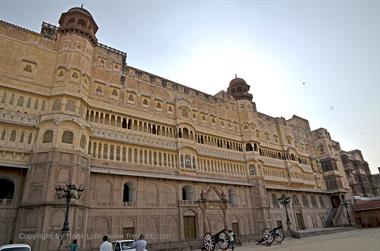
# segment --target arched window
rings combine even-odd
[[[149,99],[144,98],[143,100],[143,104],[144,106],[148,106],[149,105],[148,100]]]
[[[279,204],[278,200],[275,194],[272,194],[272,203],[274,208],[279,208],[280,207]]]
[[[24,70],[26,72],[32,72],[32,68],[30,64],[26,64],[28,65],[25,65]]]
[[[62,143],[73,144],[73,132],[69,131],[64,131],[62,137]]]
[[[1,135],[1,140],[5,140],[6,135],[6,131],[4,128]]]
[[[134,98],[133,95],[129,95],[128,100],[129,102],[133,103],[134,102]]]
[[[4,179],[0,179],[0,202],[5,199],[6,199],[10,200],[14,198],[14,190],[15,188],[14,183],[8,180]]]
[[[28,144],[31,144],[32,142],[32,138],[33,136],[31,132],[28,137]]]
[[[228,198],[229,202],[232,207],[236,207],[237,203],[236,195],[235,190],[231,188],[231,189],[228,190]]]
[[[22,107],[24,103],[24,97],[22,96],[20,96],[17,102],[17,106],[18,106]]]
[[[313,194],[311,197],[311,201],[312,205],[314,208],[318,208],[317,202],[315,197]]]
[[[53,139],[53,130],[49,130],[45,131],[45,132],[43,136],[43,143],[51,143]]]
[[[80,146],[81,147],[85,149],[87,144],[86,145],[87,141],[86,143],[86,137],[83,135],[81,135]]]
[[[77,23],[77,24],[81,26],[86,27],[87,24],[86,23],[83,19],[79,19]]]
[[[294,206],[300,206],[300,202],[297,196],[295,195],[293,195],[292,198],[292,202]]]
[[[112,92],[112,96],[117,97],[118,97],[118,93],[117,90],[113,90]]]
[[[193,190],[191,186],[187,185],[185,185],[182,189],[182,200],[188,200],[192,201],[193,199]]]
[[[103,95],[103,91],[101,87],[97,87],[95,93],[96,95],[101,96]]]
[[[16,132],[17,131],[13,130],[10,135],[9,141],[14,142],[16,138]]]
[[[22,132],[20,138],[19,142],[22,143],[23,143],[25,135],[24,132]]]
[[[188,112],[186,108],[183,108],[182,111],[182,113],[181,113],[183,117],[186,117],[187,119],[188,115]]]
[[[246,146],[246,151],[248,152],[249,151],[253,151],[252,145],[249,143],[247,143]]]
[[[56,99],[53,104],[52,110],[55,111],[56,110],[60,110],[61,108],[61,100],[60,99]]]
[[[161,110],[162,108],[162,107],[161,103],[157,102],[156,107],[157,110]]]
[[[302,202],[304,207],[310,207],[310,206],[307,199],[305,195],[302,195]]]
[[[189,139],[189,130],[187,128],[183,128],[183,138],[185,139]]]
[[[124,184],[123,193],[123,202],[134,202],[135,200],[135,186],[133,182],[127,182]]]
[[[258,151],[258,147],[256,143],[254,143],[254,151]]]
[[[65,110],[73,112],[75,112],[75,102],[73,100],[69,100],[69,102],[68,100],[65,106]]]
[[[322,196],[319,196],[320,205],[323,209],[324,208],[326,207],[323,199]]]
[[[78,78],[78,73],[77,72],[73,72],[72,74],[72,78],[78,79],[79,77]]]
[[[168,112],[172,113],[173,112],[173,108],[170,104],[168,107]]]

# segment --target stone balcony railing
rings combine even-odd
[[[134,202],[124,202],[124,206],[127,207],[132,208],[130,207],[135,207],[136,205],[136,203]]]
[[[194,206],[196,205],[195,201],[191,200],[179,200],[179,205],[184,206]]]
[[[12,205],[13,201],[13,199],[12,199],[2,198],[4,199],[0,199],[0,206],[7,206]]]

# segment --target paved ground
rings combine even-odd
[[[271,250],[280,251],[380,251],[380,228],[372,228],[370,229],[362,229],[344,232],[315,236],[302,238],[300,239],[285,239],[282,244],[275,244],[269,247],[261,245],[251,244],[235,248],[236,251],[273,251]]]

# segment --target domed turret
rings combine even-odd
[[[235,78],[234,79],[230,81],[229,86],[227,89],[227,94],[228,94],[232,96],[237,100],[247,100],[252,101],[253,95],[248,92],[250,88],[250,87],[243,78],[238,78],[235,74]]]
[[[93,45],[97,45],[97,39],[95,35],[98,29],[97,25],[89,11],[88,11],[82,7],[75,7],[62,14],[59,20],[60,25],[58,31],[62,34],[70,34],[75,33],[81,36],[88,38]]]

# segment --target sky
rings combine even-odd
[[[236,75],[244,79],[251,87],[250,91],[259,111],[274,117],[292,118],[293,113],[308,120],[312,130],[322,127],[328,129],[332,138],[340,143],[343,150],[360,149],[372,172],[377,173],[380,166],[380,0],[309,0],[257,1],[253,0],[219,1],[180,1],[154,1],[100,0],[36,1],[0,0],[0,19],[39,32],[43,20],[57,26],[60,14],[72,7],[82,5],[91,12],[99,27],[97,35],[99,42],[128,53],[127,64],[212,95],[227,88],[230,81]]]

